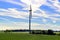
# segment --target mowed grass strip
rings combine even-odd
[[[23,33],[0,33],[0,40],[60,40],[60,36],[56,35],[47,35],[35,34]]]

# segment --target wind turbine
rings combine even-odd
[[[29,32],[31,35],[31,25],[32,13],[32,8],[30,4],[29,16]]]

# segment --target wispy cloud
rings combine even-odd
[[[0,10],[0,15],[9,16],[16,18],[27,19],[29,18],[29,12],[19,11],[18,10],[14,8],[12,9],[13,8],[9,8],[7,9],[0,9],[1,11]],[[48,18],[52,20],[53,21],[55,21],[60,20],[59,18],[55,18],[57,17],[55,16],[60,17],[60,15],[59,14],[55,14],[51,15],[50,14],[46,14],[44,11],[40,10],[42,12],[40,13],[32,13],[32,19],[42,17],[43,18]],[[44,20],[46,19],[43,19],[43,21],[48,21],[46,20],[48,19]]]
[[[50,4],[48,6],[55,8],[57,12],[58,11],[59,13],[60,7],[60,2],[57,0],[49,0]]]
[[[5,24],[0,24],[0,28],[2,28],[0,30],[4,30],[9,29],[7,30],[16,29],[29,29],[28,25],[29,27],[28,23],[22,22],[18,23],[20,22],[18,22],[14,24],[7,24],[9,25]],[[42,29],[46,30],[51,29],[56,30],[60,30],[60,27],[54,24],[55,25],[51,24],[44,24],[32,23],[31,29],[36,30],[41,30],[39,29],[44,30]],[[23,24],[24,24],[24,25],[23,26]],[[13,27],[12,28],[12,26],[13,26]],[[57,27],[56,28],[56,26],[57,26]]]
[[[0,8],[0,15],[3,15],[3,16],[10,16],[10,17],[14,17],[14,18],[27,19],[28,20],[29,17],[29,12],[26,12],[21,10],[26,10],[27,11],[28,10],[29,11],[29,8],[30,8],[30,3],[32,7],[32,19],[40,18],[41,17],[43,22],[46,23],[48,20],[47,19],[49,19],[52,20],[53,23],[57,23],[57,21],[59,21],[60,20],[60,18],[57,18],[60,17],[60,2],[58,0],[20,0],[19,2],[13,0],[0,0],[1,1],[7,2],[12,4],[15,4],[15,5],[20,5],[20,6],[23,6],[23,8],[20,10],[17,9],[17,8],[7,8],[7,9]],[[46,9],[46,11],[41,9],[41,6],[45,5],[53,9],[56,11],[56,13],[53,13],[53,12],[52,13],[48,12],[53,10]],[[34,23],[32,25],[36,26],[36,27],[39,26],[39,27],[41,26],[40,24],[36,24],[36,23],[34,24]],[[42,24],[43,27],[49,26],[50,29],[50,24],[47,25]],[[21,24],[21,23],[15,23],[18,26],[18,24],[21,24],[21,25],[19,25],[19,26],[22,26],[23,23]],[[51,25],[51,26],[54,26],[54,25]],[[56,29],[56,26],[55,26],[55,29]],[[39,19],[37,19],[38,21]],[[27,24],[25,26],[27,26]],[[57,28],[59,28],[58,26]],[[8,20],[8,19],[5,19]],[[45,9],[45,8],[44,8]],[[37,10],[38,10],[38,11]],[[37,12],[36,12],[37,11]],[[25,23],[24,24],[25,24]],[[53,28],[53,27],[52,27]],[[47,28],[46,29],[47,29]]]
[[[1,11],[0,10],[0,15],[9,16],[17,18],[19,18],[26,19],[24,18],[28,17],[28,13],[27,12],[19,11],[18,10],[14,8],[12,9],[13,8],[10,8],[6,9],[0,9]]]
[[[24,7],[25,6],[23,2],[23,4],[20,2],[19,2],[12,0],[0,0],[1,1],[11,3],[17,5],[23,6]]]

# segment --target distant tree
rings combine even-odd
[[[32,30],[31,33],[34,34],[35,34],[34,30]]]
[[[45,29],[44,31],[43,29],[42,34],[46,34]]]
[[[49,28],[48,33],[49,35],[53,35],[54,34],[53,30],[50,30]]]
[[[7,29],[3,32],[12,32],[12,30],[7,30]]]

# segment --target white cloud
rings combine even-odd
[[[47,5],[53,8],[58,12],[60,12],[60,2],[57,0],[49,0],[52,4]]]
[[[46,4],[48,6],[52,7],[53,9],[58,10],[60,8],[60,6],[57,4],[59,4],[58,0],[49,0],[49,1],[53,3],[54,4],[49,4],[47,1],[47,0],[29,0],[31,1],[27,0],[20,0],[23,2],[27,4],[28,6],[28,10],[29,8],[30,3],[32,6],[32,10],[33,10],[32,14],[33,18],[35,18],[42,17],[51,19],[53,21],[60,20],[58,18],[50,17],[53,16],[60,16],[59,14],[57,14],[51,15],[44,11],[38,8],[44,4]],[[38,14],[36,13],[33,12],[37,10],[39,10],[41,13]],[[55,6],[56,4],[56,8]],[[26,3],[26,1],[27,1],[27,2]],[[26,9],[27,9],[27,8],[26,7]],[[46,19],[46,21],[47,21],[47,20]],[[58,9],[57,9],[57,8],[58,8]]]
[[[0,10],[0,15],[9,16],[17,18],[27,19],[25,18],[29,16],[29,12],[19,11],[17,9],[13,8],[9,8],[7,9],[0,9],[1,11]],[[38,14],[39,13],[32,13],[32,18],[37,18],[41,16],[42,17],[48,17],[48,15],[43,12],[45,11],[39,10],[42,12]]]
[[[7,9],[0,9],[1,10],[0,15],[9,16],[16,18],[27,19],[27,21],[29,17],[29,12],[19,11],[17,9],[13,8],[9,8]],[[45,12],[41,10],[40,9],[41,13],[32,13],[32,19],[41,17],[46,18],[47,18],[51,19],[54,24],[55,22],[56,21],[60,20],[59,18],[55,18],[54,16],[60,16],[59,14],[50,15],[45,13]],[[46,22],[47,20],[48,19],[43,19],[43,22]],[[6,20],[8,21],[8,19],[3,19]],[[28,18],[27,18],[27,17],[28,17]]]
[[[33,12],[39,9],[39,7],[45,3],[46,3],[46,0],[20,0],[27,5],[28,8],[30,5],[31,4]]]
[[[50,19],[58,21],[59,19],[60,21],[60,18],[50,17],[49,16]]]
[[[56,0],[53,1],[53,0],[48,0],[53,3],[52,4],[49,4],[47,1],[47,0],[21,0],[21,2],[25,3],[25,4],[21,4],[21,3],[12,0],[2,0],[6,2],[8,2],[13,4],[21,5],[21,6],[24,6],[24,8],[22,10],[29,10],[29,7],[31,2],[32,9],[34,11],[32,12],[32,18],[39,18],[40,17],[48,18],[52,20],[53,23],[56,23],[57,22],[57,20],[60,20],[59,18],[56,18],[52,16],[60,16],[58,13],[56,14],[51,15],[44,11],[43,10],[39,9],[40,6],[42,6],[43,4],[46,4],[47,6],[49,6],[55,9],[57,11],[59,12],[60,11],[60,3]],[[19,11],[17,9],[14,8],[8,8],[8,9],[0,9],[1,10],[0,15],[4,15],[4,16],[10,16],[15,18],[22,18],[22,19],[27,19],[27,17],[29,16],[29,12]],[[55,29],[57,28],[57,29],[59,29],[59,27],[56,27],[53,25],[50,26],[50,24],[46,25],[45,24],[36,24],[36,23],[33,23],[32,26],[33,26],[33,29],[35,27],[35,30],[37,28],[37,29],[40,29],[41,26],[41,29],[49,29],[50,27],[51,29],[55,28]],[[18,26],[17,28],[19,28],[19,26],[23,26],[23,27],[25,28],[26,26],[29,26],[26,23],[22,23],[22,24],[21,23],[13,23],[16,24],[16,26]],[[40,11],[40,13],[34,13],[36,10],[39,10]],[[45,19],[43,19],[43,22],[46,22],[47,21],[47,19],[46,20]],[[24,24],[24,25],[22,25],[22,24]],[[48,26],[47,28],[46,26]],[[0,0],[1,1],[1,0]],[[3,12],[2,12],[3,11]],[[21,25],[20,25],[21,24]],[[24,27],[25,26],[25,27]],[[7,28],[7,27],[6,27]],[[16,27],[15,27],[16,28]],[[20,28],[21,28],[21,27]]]
[[[44,22],[47,22],[47,20],[45,19],[41,20]]]
[[[38,8],[44,4],[45,5],[46,4],[48,6],[51,5],[51,7],[53,7],[53,8],[58,8],[59,9],[60,8],[60,5],[59,5],[60,4],[58,1],[58,0],[48,0],[53,3],[51,4],[48,3],[47,0],[20,0],[22,2],[25,3],[25,4],[23,4],[19,2],[17,2],[13,0],[0,0],[1,1],[9,2],[13,4],[14,3],[14,4],[17,3],[18,6],[18,3],[20,3],[21,6],[24,6],[25,8],[23,8],[23,11],[24,9],[27,9],[28,11],[30,4],[32,5],[32,9],[34,13],[34,11],[36,11],[36,10],[40,10],[41,14],[43,14],[43,15],[48,17],[45,11],[42,10]],[[57,6],[55,7],[55,5]],[[26,7],[28,7],[26,8]],[[26,5],[25,5],[26,4]],[[25,5],[25,6],[24,5]],[[58,5],[58,6],[57,5]],[[26,6],[26,7],[25,7]],[[59,7],[58,7],[59,6]],[[27,8],[28,8],[28,9]],[[43,13],[44,13],[44,14]]]
[[[1,10],[0,15],[9,16],[17,18],[27,19],[25,18],[28,17],[28,13],[27,12],[19,11],[13,8],[8,8],[8,10],[6,9],[0,9]]]
[[[51,18],[49,16],[52,16],[47,14],[46,12],[40,9],[39,9],[40,6],[44,4],[47,4],[48,6],[51,5],[51,7],[54,7],[55,8],[55,5],[58,5],[58,6],[56,6],[59,9],[60,7],[58,7],[59,5],[58,4],[59,2],[57,0],[48,0],[54,3],[53,4],[49,4],[47,1],[47,0],[20,0],[21,2],[25,3],[25,4],[20,3],[12,0],[2,0],[2,1],[9,2],[14,4],[21,5],[22,6],[23,5],[25,8],[22,9],[22,10],[26,10],[26,9],[29,10],[30,3],[32,5],[32,10],[33,10],[32,16],[33,15],[33,18],[37,18],[41,16],[46,18]],[[5,10],[5,12],[6,14],[4,14],[2,13],[2,14],[0,14],[1,16],[2,14],[4,15],[7,15],[8,14],[9,16],[16,17],[16,18],[24,18],[29,15],[29,13],[20,11],[20,12],[15,9],[8,9],[8,10],[2,9],[2,10]],[[37,14],[37,13],[34,13],[34,11],[39,10],[41,13]],[[26,6],[24,6],[26,4]],[[52,6],[52,5],[54,5],[54,6]],[[1,0],[0,0],[1,1]],[[26,8],[27,7],[27,8]],[[8,12],[7,11],[8,11]],[[7,13],[6,13],[7,12]]]
[[[59,16],[60,18],[60,14],[56,13],[58,14],[50,15],[53,16]]]
[[[4,24],[0,24],[0,30],[13,29],[29,29],[29,27],[28,23],[22,22],[18,23],[17,21],[15,24],[8,24],[10,25]],[[56,30],[60,30],[60,27],[56,25],[50,24],[44,24],[32,23],[31,29],[38,30],[45,30],[49,29]],[[23,26],[23,24],[24,24],[24,25]]]
[[[8,2],[13,4],[20,5],[24,7],[25,5],[19,2],[17,2],[13,0],[0,0],[1,1]]]
[[[53,21],[53,23],[56,23],[56,21]]]

